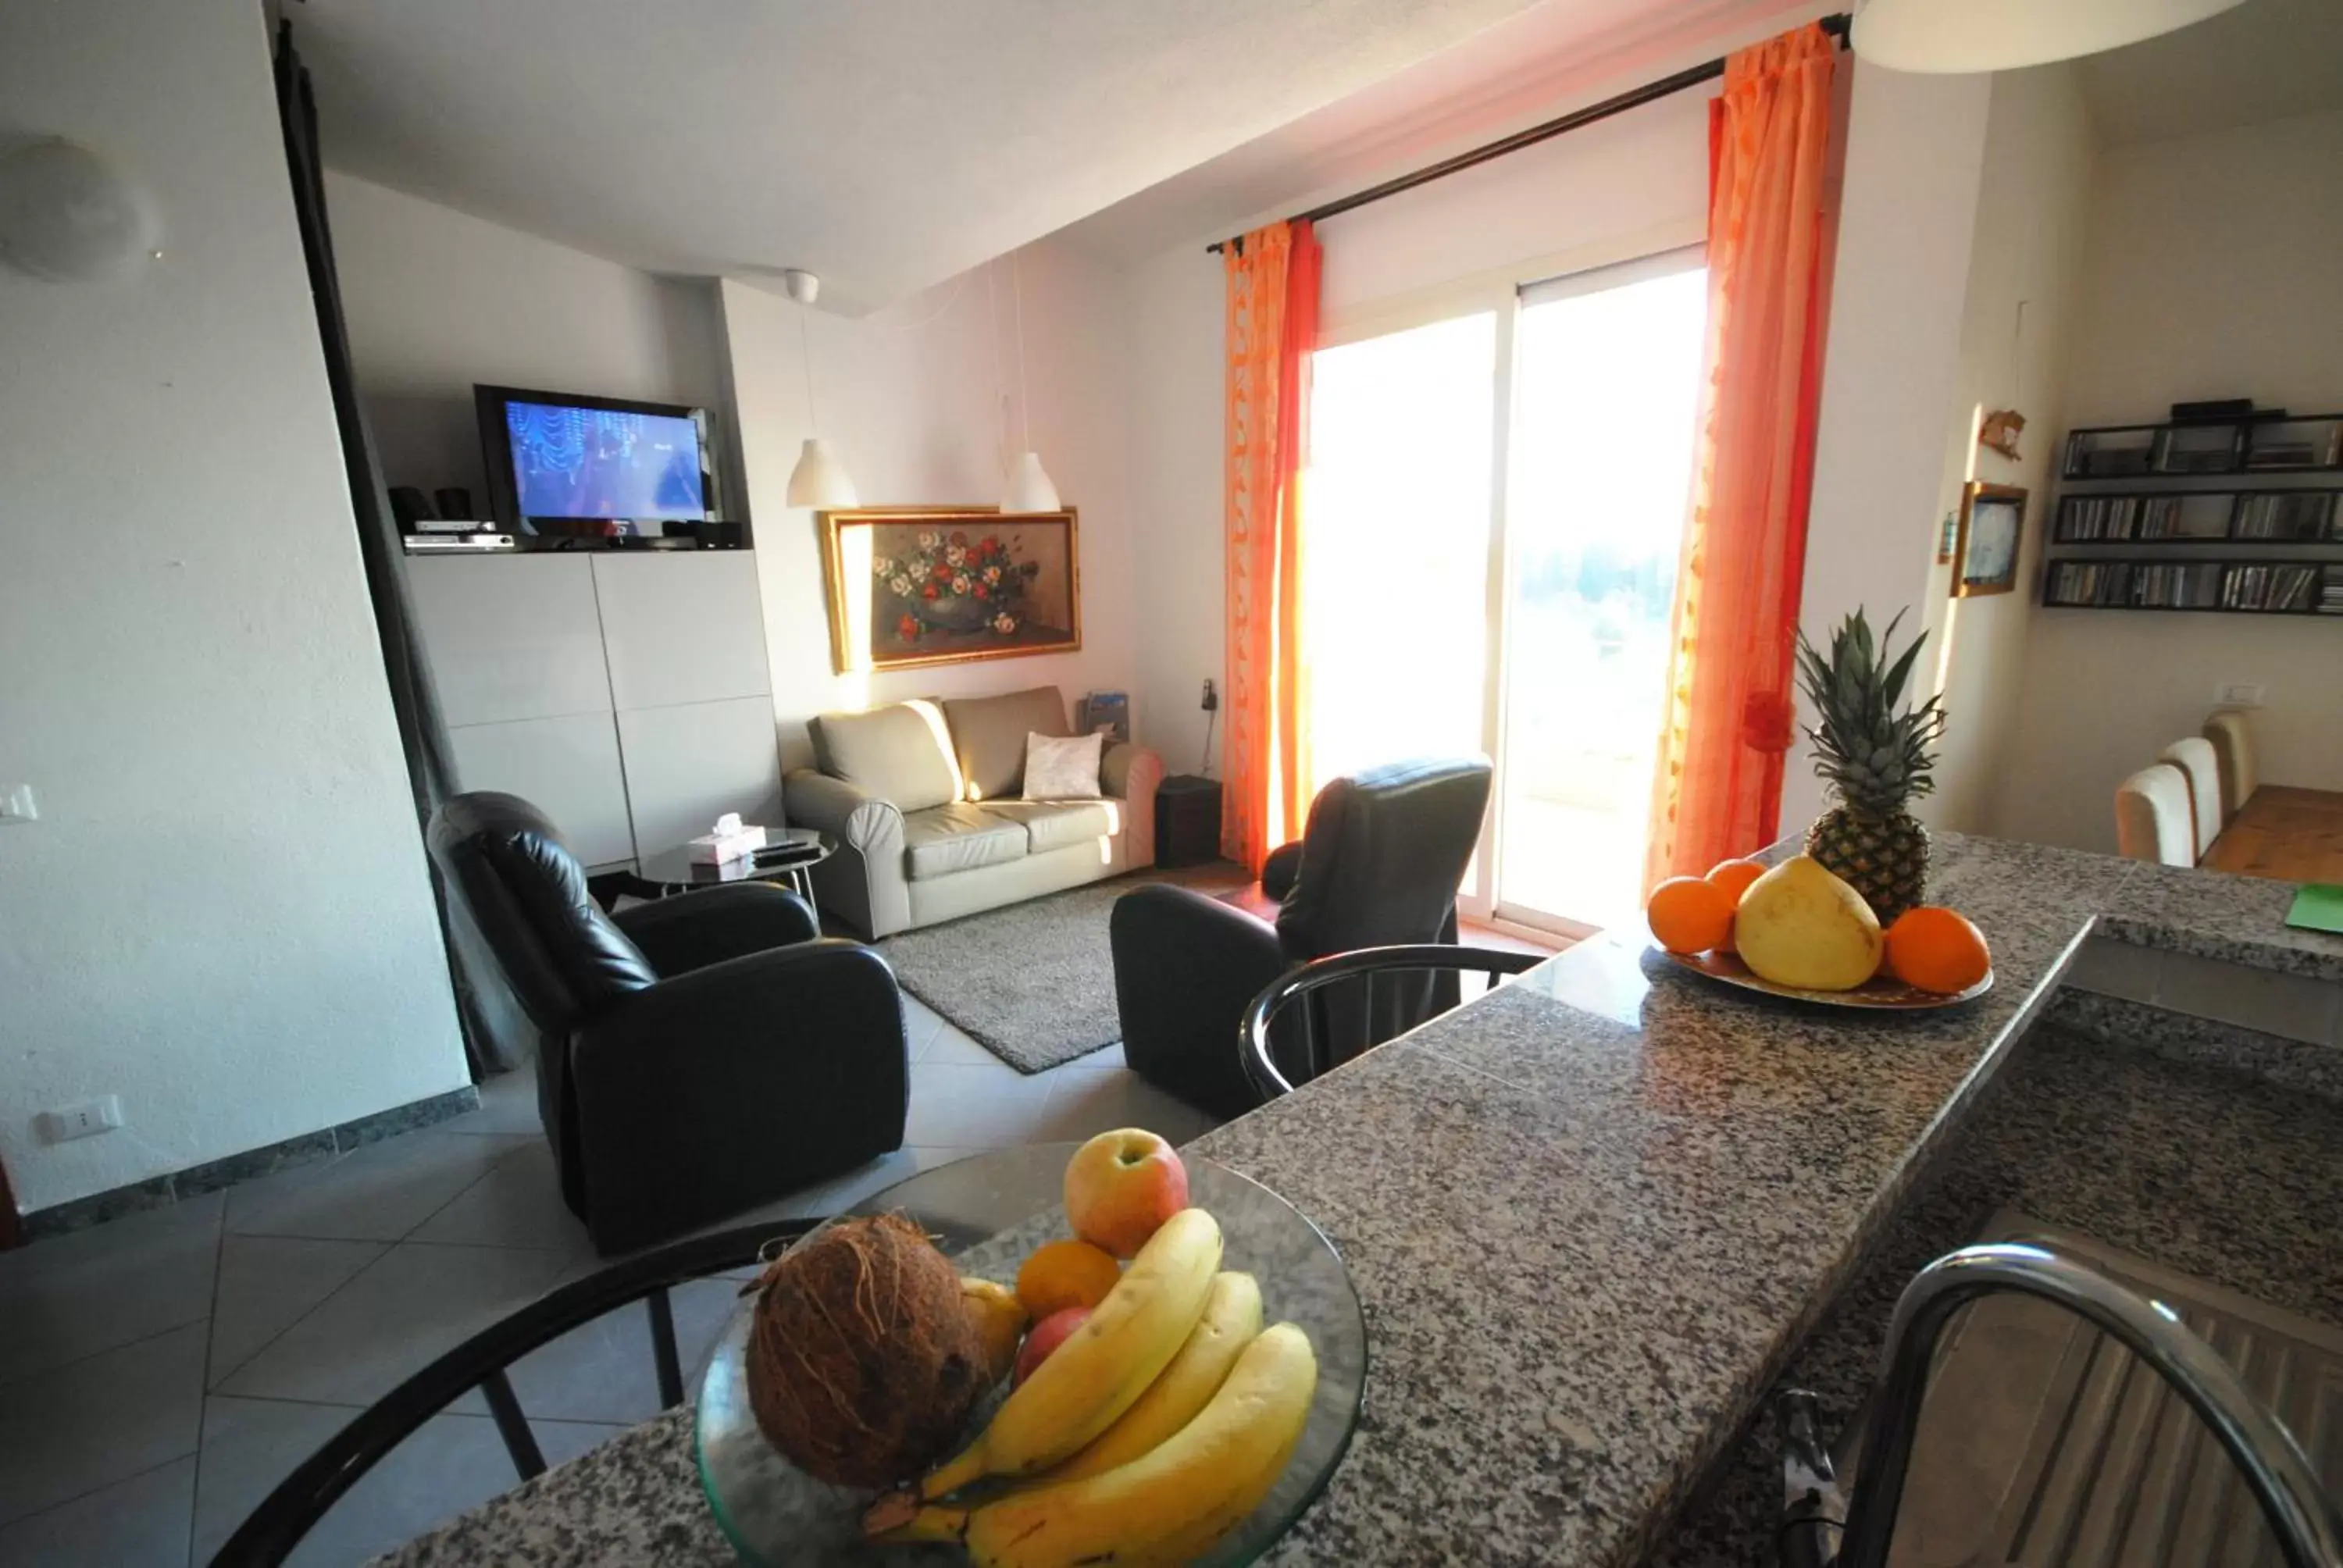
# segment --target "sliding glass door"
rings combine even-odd
[[[1300,597],[1309,665],[1309,784],[1407,756],[1488,752],[1498,764],[1493,825],[1464,890],[1467,912],[1567,931],[1622,923],[1637,907],[1676,567],[1689,489],[1704,327],[1705,278],[1697,247],[1526,286],[1423,325],[1342,342],[1316,353]]]
[[[1507,575],[1495,899],[1499,911],[1537,924],[1614,926],[1634,920],[1640,900],[1656,739],[1661,726],[1674,582],[1689,494],[1705,312],[1705,276],[1696,249],[1546,283],[1522,291],[1515,341],[1511,485],[1506,517]]]
[[[1303,645],[1310,652],[1308,788],[1379,763],[1413,757],[1469,754],[1486,749],[1482,703],[1488,662],[1487,593],[1497,312],[1482,311],[1322,350],[1313,356],[1311,467],[1305,477],[1303,556],[1300,573]]]

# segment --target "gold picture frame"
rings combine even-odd
[[[1964,487],[1954,564],[1952,593],[1956,598],[2011,593],[2016,586],[2023,544],[2026,488],[1973,480]]]
[[[1081,648],[1078,514],[1075,509],[1004,515],[993,507],[876,507],[818,512],[815,519],[822,548],[834,669],[841,675],[1072,651]]]

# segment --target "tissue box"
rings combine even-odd
[[[746,858],[767,845],[766,829],[757,825],[736,825],[691,839],[688,846],[689,861],[694,864],[721,865]]]

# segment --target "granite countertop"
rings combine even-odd
[[[1364,1415],[1334,1483],[1272,1555],[1272,1562],[1626,1563],[1640,1561],[1847,1281],[1929,1158],[1954,1134],[1996,1065],[2055,994],[2056,977],[2086,934],[2343,981],[2343,940],[2283,928],[2290,886],[2035,846],[1940,834],[1930,895],[1976,919],[1995,946],[1996,988],[1964,1008],[1885,1017],[1825,1011],[1726,990],[1624,940],[1599,938],[1188,1146],[1275,1189],[1319,1222],[1344,1255],[1367,1312],[1372,1359]],[[393,1563],[724,1563],[731,1558],[698,1492],[684,1414],[663,1416],[385,1559]]]

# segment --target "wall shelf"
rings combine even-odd
[[[2068,433],[2063,455],[2062,478],[2074,481],[2202,477],[2207,475],[2308,473],[2343,470],[2343,413],[2303,416],[2256,416],[2238,419],[2078,428]]]
[[[2239,487],[2231,489],[2146,490],[2138,488],[2063,494],[2057,506],[2051,543],[2060,546],[2317,545],[2343,544],[2343,488]]]
[[[2046,608],[2130,610],[2343,618],[2343,559],[2247,559],[2091,557],[2054,559],[2046,565],[2041,601]]]

